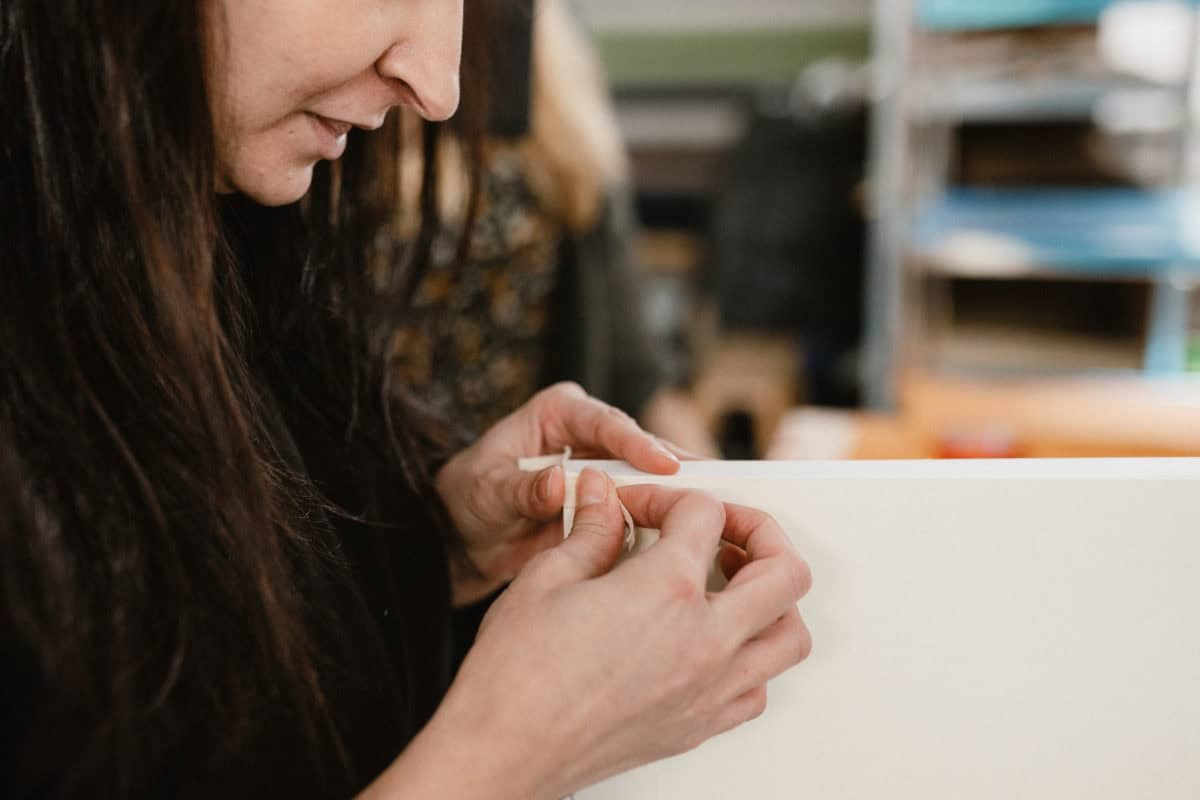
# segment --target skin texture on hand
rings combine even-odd
[[[414,793],[379,796],[419,796],[417,787],[443,797],[523,797],[553,800],[617,773],[679,753],[763,713],[768,680],[806,658],[812,642],[795,605],[811,584],[807,567],[775,521],[759,511],[720,503],[705,494],[648,486],[624,488],[619,496],[639,525],[661,529],[663,538],[649,550],[613,568],[621,549],[623,523],[616,491],[607,476],[588,470],[581,476],[579,509],[572,537],[536,557],[493,607],[445,702],[426,731],[408,763],[442,763],[442,781],[397,783]],[[704,591],[708,567],[718,554],[732,581],[719,594]]]
[[[671,475],[678,470],[678,458],[661,442],[643,430],[627,415],[590,397],[574,384],[560,384],[544,391],[486,433],[478,442],[452,458],[437,475],[435,485],[467,547],[467,554],[480,574],[458,573],[454,575],[454,601],[461,606],[482,599],[513,579],[533,557],[562,540],[561,512],[565,501],[565,477],[560,467],[553,467],[538,473],[524,473],[517,467],[520,458],[562,452],[569,447],[580,458],[619,458],[646,472]]]

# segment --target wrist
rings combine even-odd
[[[489,719],[491,703],[474,703],[463,697],[461,703],[454,688],[430,722],[383,775],[361,797],[365,800],[384,800],[435,797],[451,800],[556,800],[569,792],[553,786],[553,759],[527,735],[497,719]]]

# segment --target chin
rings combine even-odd
[[[288,205],[297,202],[304,197],[311,187],[315,162],[301,166],[277,171],[260,171],[241,180],[234,181],[239,191],[262,205],[273,207]]]

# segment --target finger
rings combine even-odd
[[[727,732],[761,716],[766,710],[768,702],[767,686],[761,685],[750,690],[721,707],[713,723],[711,736],[716,736]]]
[[[811,574],[807,565],[794,548],[786,534],[772,517],[755,509],[729,504],[726,508],[727,521],[724,532],[724,539],[744,550],[749,560],[736,574],[726,589],[714,596],[712,603],[715,611],[731,635],[745,640],[753,637],[786,613],[806,594],[811,586]]]
[[[749,561],[749,557],[740,547],[727,543],[722,543],[718,552],[717,565],[726,580],[731,581],[736,575]]]
[[[657,436],[657,440],[660,445],[681,461],[699,461],[714,460],[712,457],[696,453],[663,438]]]
[[[554,450],[569,447],[580,453],[595,454],[601,457],[622,459],[641,470],[656,474],[673,474],[679,470],[679,459],[662,445],[655,437],[642,430],[632,418],[617,409],[584,394],[576,386],[564,385],[547,390],[541,397],[545,414],[543,428],[547,449]]]
[[[796,552],[789,538],[775,519],[769,514],[758,509],[732,503],[726,504],[727,523],[723,539],[743,549],[752,561],[788,551]]]
[[[756,687],[762,685],[805,660],[812,651],[812,637],[798,610],[793,607],[781,618],[743,646],[734,657],[726,675],[718,684],[718,696],[735,698]]]
[[[570,565],[572,577],[577,580],[584,580],[602,575],[611,570],[620,555],[625,535],[625,524],[613,483],[608,476],[596,470],[587,469],[580,475],[577,486],[577,505],[571,535],[555,549]]]
[[[555,466],[536,473],[530,473],[513,470],[508,479],[507,493],[512,508],[519,517],[539,522],[549,522],[561,514],[565,500],[565,476],[561,466]]]
[[[618,495],[638,527],[661,530],[660,542],[654,549],[683,551],[695,565],[695,573],[703,580],[707,575],[718,548],[726,523],[725,506],[706,493],[695,491],[669,489],[661,486],[642,485],[622,488]]]

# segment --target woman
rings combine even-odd
[[[669,454],[628,420],[569,386],[545,392],[453,458],[436,455],[445,442],[415,408],[387,409],[366,352],[357,298],[382,218],[375,210],[393,175],[376,165],[396,162],[394,142],[381,134],[348,147],[351,127],[378,128],[392,106],[408,104],[432,121],[448,118],[457,106],[462,5],[448,0],[204,0],[194,2],[1,0],[0,5],[0,239],[8,250],[0,293],[0,633],[7,679],[4,683],[4,796],[204,796],[555,797],[634,765],[692,746],[762,710],[764,682],[805,654],[808,639],[794,604],[807,583],[807,570],[770,519],[693,495],[638,488],[621,496],[639,522],[663,529],[663,545],[614,571],[621,516],[612,484],[590,472],[579,488],[578,533],[550,550],[564,493],[561,471],[521,476],[514,457],[572,446],[665,473],[675,465]],[[519,571],[447,692],[449,608],[485,595]],[[737,546],[726,562],[748,562],[725,593],[705,596],[701,572],[723,537]],[[315,166],[347,154],[334,169]]]

